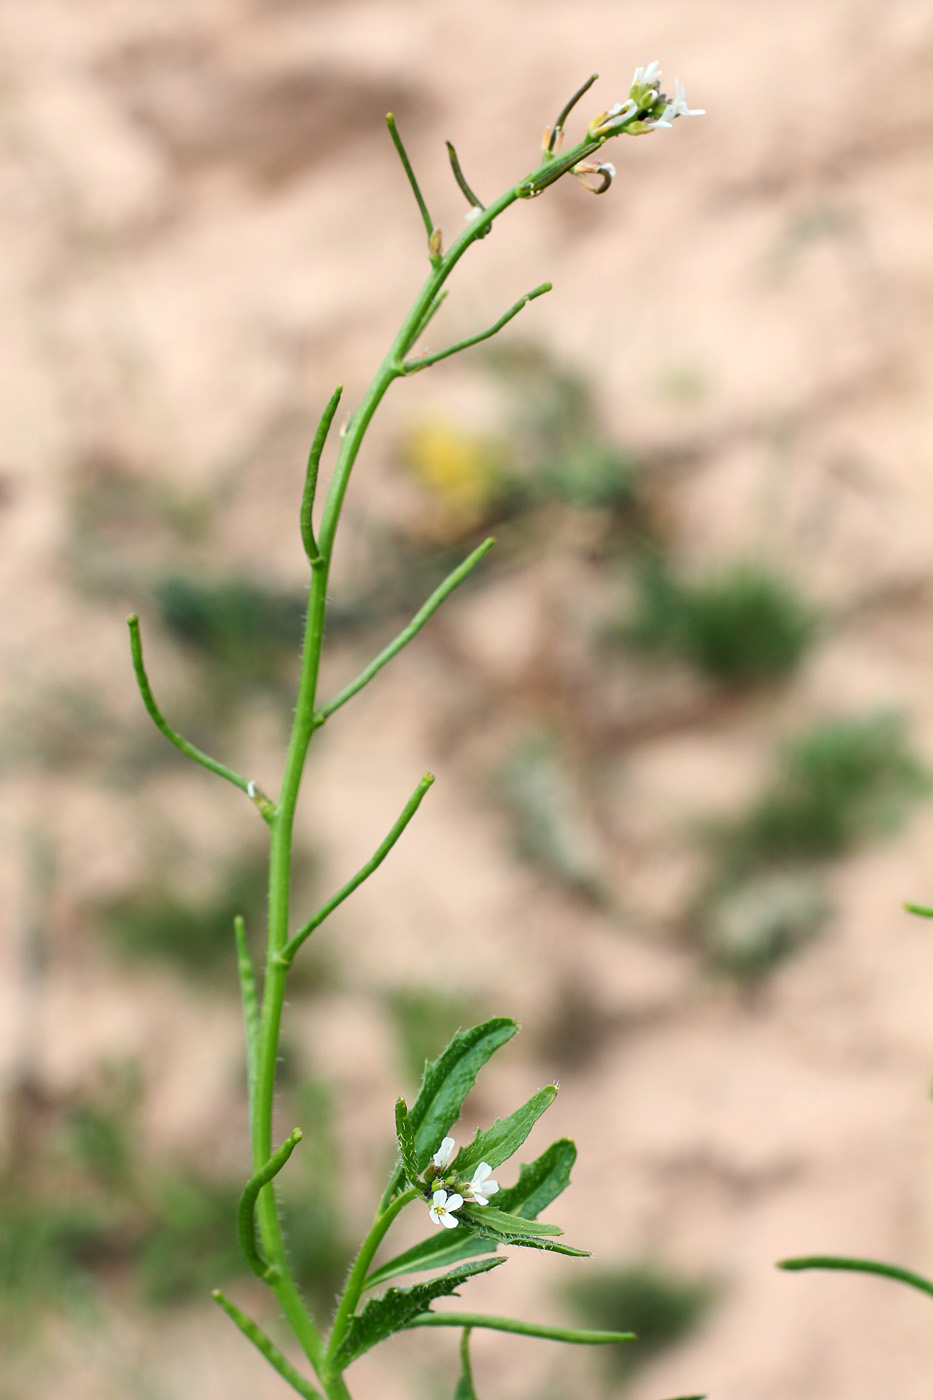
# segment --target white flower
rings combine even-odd
[[[632,86],[651,85],[660,79],[661,75],[661,71],[657,60],[653,60],[646,66],[636,68],[634,73]]]
[[[458,1222],[452,1213],[460,1208],[463,1204],[463,1197],[456,1193],[449,1195],[444,1189],[438,1189],[433,1194],[433,1203],[429,1208],[429,1214],[433,1222],[449,1228],[457,1228]],[[445,1138],[445,1142],[450,1140]]]
[[[676,85],[676,95],[673,101],[668,103],[663,116],[668,117],[706,115],[705,109],[689,109],[686,104],[686,95],[685,90],[678,79],[675,79]]]
[[[487,1205],[489,1196],[499,1191],[498,1183],[490,1178],[493,1168],[488,1164],[482,1161],[476,1169],[469,1188],[476,1203],[483,1206]]]
[[[672,100],[668,100],[660,116],[652,120],[647,120],[645,125],[651,129],[655,129],[663,127],[670,128],[675,118],[679,116],[687,116],[706,115],[705,109],[689,109],[686,104],[686,95],[684,87],[680,84],[679,80],[675,80],[676,84],[676,97]]]
[[[432,1159],[434,1165],[437,1169],[441,1170],[448,1165],[452,1157],[455,1144],[455,1140],[451,1137],[445,1137],[440,1146],[433,1156]]]
[[[467,212],[464,217],[466,222],[470,223],[479,218],[484,211],[481,207],[473,205]]]

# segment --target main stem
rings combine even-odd
[[[555,167],[550,157],[532,175],[506,192],[470,222],[426,280],[355,414],[345,427],[317,538],[320,559],[313,562],[296,707],[280,795],[271,821],[267,961],[263,992],[252,1131],[253,1170],[260,1170],[272,1154],[275,1077],[288,966],[280,956],[289,939],[294,820],[309,744],[323,718],[315,708],[325,621],[327,588],[336,531],[352,469],[371,419],[392,382],[405,374],[404,360],[417,339],[447,278],[470,245],[486,234],[497,216],[522,196],[520,190]],[[326,1363],[323,1337],[307,1312],[289,1268],[272,1184],[260,1192],[256,1210],[263,1253],[275,1270],[271,1284],[296,1335],[331,1400],[350,1400],[343,1378],[331,1374]],[[349,1286],[337,1315],[343,1327],[360,1294]],[[575,155],[579,160],[603,143],[592,139],[581,143]]]

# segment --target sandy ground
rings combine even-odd
[[[581,1157],[559,1215],[572,1241],[592,1242],[602,1263],[647,1253],[720,1281],[722,1298],[697,1336],[637,1377],[631,1400],[703,1391],[722,1400],[926,1398],[932,1359],[926,1301],[876,1281],[777,1274],[776,1258],[813,1250],[875,1254],[923,1269],[931,1254],[933,1139],[925,1093],[932,1058],[933,944],[898,905],[929,894],[933,816],[923,810],[898,838],[835,866],[833,926],[750,1002],[698,977],[692,953],[656,932],[686,878],[671,832],[749,790],[773,738],[807,717],[889,704],[909,712],[918,748],[933,761],[931,597],[933,302],[933,7],[920,0],[787,0],[780,6],[711,0],[363,4],[284,0],[9,0],[0,7],[0,381],[4,712],[1,1049],[7,1082],[23,1066],[59,1090],[81,1082],[102,1059],[137,1054],[151,1067],[146,1129],[164,1152],[241,1125],[230,1088],[240,1040],[236,1006],[183,993],[167,973],[120,975],[89,943],[81,909],[134,885],[153,821],[180,831],[198,863],[247,838],[256,814],[205,776],[167,768],[147,788],[142,822],[132,784],[117,792],[80,761],[82,694],[143,742],[122,630],[135,579],[175,546],[164,530],[111,541],[105,589],[77,588],[71,506],[75,485],[103,463],[188,505],[222,500],[203,552],[290,587],[305,577],[294,512],[313,417],[339,378],[356,402],[424,271],[418,218],[380,123],[395,110],[439,223],[454,233],[464,217],[442,148],[449,135],[483,194],[495,193],[534,165],[540,132],[582,77],[600,67],[599,108],[625,95],[633,66],[657,57],[709,116],[619,148],[614,189],[598,202],[573,183],[513,212],[463,266],[436,336],[468,335],[546,277],[556,291],[524,311],[521,332],[584,370],[612,429],[642,452],[692,453],[670,520],[686,558],[700,563],[736,548],[791,566],[825,605],[852,619],[832,632],[789,694],[637,744],[608,762],[604,798],[611,877],[626,913],[608,918],[515,863],[474,772],[499,730],[535,719],[533,703],[492,720],[475,695],[509,698],[538,663],[571,653],[587,576],[559,553],[493,585],[481,581],[322,738],[301,823],[329,889],[377,842],[425,767],[440,778],[419,825],[335,925],[345,991],[290,1028],[345,1088],[351,1198],[360,1219],[399,1085],[370,993],[381,985],[442,985],[452,969],[484,1013],[515,1013],[526,1034],[487,1081],[482,1106],[493,1117],[557,1074],[562,1088],[549,1127],[577,1138]],[[17,1400],[279,1396],[284,1387],[207,1306],[154,1321],[117,1302],[102,1333],[54,1328],[42,1357],[11,1362],[2,1390]],[[392,445],[415,414],[486,412],[470,368],[457,364],[399,385],[375,428],[348,506],[351,541],[381,512],[403,509]],[[594,1373],[541,1344],[489,1336],[476,1343],[478,1393],[503,1400],[590,1394]],[[434,1334],[359,1363],[357,1400],[450,1394],[450,1346]],[[48,967],[41,990],[28,994],[20,934],[32,900],[26,852],[40,830],[57,852]],[[475,1287],[472,1304],[555,1318],[559,1260],[520,1258]],[[577,1065],[547,1041],[568,991],[614,1029]],[[241,733],[236,761],[274,788],[282,733],[261,711]],[[68,716],[60,761],[38,761],[31,722],[51,709]],[[184,694],[180,655],[153,634],[149,651],[162,694]],[[592,683],[634,705],[644,680],[615,674]],[[570,689],[569,720],[585,730],[588,698]],[[327,687],[350,674],[353,656],[337,647]],[[339,560],[334,592],[348,583],[359,549]]]

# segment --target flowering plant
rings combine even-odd
[[[273,1184],[302,1138],[300,1128],[273,1148],[273,1107],[287,977],[303,945],[339,905],[381,864],[414,816],[434,779],[424,775],[381,845],[352,878],[295,928],[291,916],[293,825],[309,747],[315,734],[411,640],[493,546],[488,539],[448,576],[401,632],[336,696],[321,702],[318,685],[334,541],[354,464],[372,418],[390,385],[498,334],[528,303],[551,289],[548,282],[525,294],[490,327],[432,354],[414,349],[445,298],[444,284],[460,259],[513,203],[537,196],[568,172],[576,175],[596,194],[610,188],[615,166],[591,159],[611,137],[647,134],[691,113],[679,82],[673,101],[661,92],[658,65],[636,69],[629,97],[590,122],[581,141],[564,155],[558,155],[569,113],[596,79],[588,78],[546,131],[538,167],[486,206],[468,185],[453,146],[448,146],[453,174],[469,205],[466,224],[445,251],[391,114],[386,122],[424,223],[430,272],[365,395],[341,429],[339,447],[324,505],[316,520],[318,469],[343,390],[338,385],[325,408],[311,447],[300,509],[300,530],[310,570],[310,587],[294,721],[278,797],[186,741],[165,719],[153,696],[144,664],[138,617],[129,617],[132,658],[142,699],[154,723],[181,752],[244,792],[270,830],[267,952],[261,995],[241,919],[234,928],[245,1018],[253,1174],[243,1190],[238,1209],[239,1243],[252,1270],[273,1291],[321,1390],[296,1368],[253,1320],[218,1290],[214,1298],[289,1385],[308,1400],[349,1400],[344,1373],[359,1356],[397,1331],[426,1326],[457,1327],[463,1332],[458,1400],[474,1398],[468,1348],[471,1329],[489,1328],[576,1343],[597,1344],[633,1341],[630,1333],[572,1330],[477,1314],[432,1311],[432,1303],[505,1262],[499,1247],[518,1247],[577,1256],[587,1253],[560,1242],[561,1229],[538,1218],[566,1187],[577,1150],[569,1139],[560,1139],[520,1170],[515,1184],[503,1189],[491,1174],[516,1154],[557,1093],[549,1084],[455,1153],[451,1130],[480,1069],[517,1031],[516,1022],[499,1016],[456,1034],[437,1059],[428,1064],[413,1106],[399,1098],[394,1116],[399,1157],[344,1286],[328,1332],[309,1314],[290,1269]],[[433,1229],[424,1241],[378,1265],[376,1253],[402,1209],[420,1199],[427,1207]],[[363,1296],[402,1276],[437,1271],[427,1280],[389,1289],[363,1304]]]

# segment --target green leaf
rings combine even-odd
[[[576,1146],[570,1139],[559,1139],[531,1164],[521,1164],[517,1184],[500,1192],[496,1198],[499,1210],[531,1221],[566,1189],[576,1156]],[[462,1260],[495,1250],[496,1245],[476,1235],[470,1230],[459,1233],[455,1231],[434,1232],[428,1237],[374,1270],[367,1280],[367,1288],[377,1286],[403,1274],[449,1266]]]
[[[490,1128],[477,1132],[472,1142],[458,1152],[452,1163],[452,1169],[465,1176],[483,1161],[492,1168],[496,1168],[512,1156],[524,1142],[535,1123],[553,1102],[557,1094],[557,1086],[552,1084],[536,1092],[525,1104],[504,1120],[496,1120]]]
[[[379,1267],[370,1274],[366,1281],[366,1288],[377,1286],[403,1274],[444,1267],[481,1254],[493,1252],[497,1246],[476,1236],[472,1230],[444,1230],[443,1235],[438,1231]]]
[[[915,903],[909,902],[904,904],[905,910],[910,913],[925,918],[933,918],[933,908]]]
[[[457,1032],[437,1060],[426,1064],[421,1088],[409,1115],[418,1151],[419,1168],[423,1169],[459,1116],[464,1099],[473,1086],[479,1071],[497,1049],[507,1042],[517,1031],[517,1023],[509,1018],[494,1018],[464,1032]]]
[[[465,1205],[458,1212],[461,1223],[467,1225],[481,1236],[506,1244],[548,1250],[576,1257],[587,1257],[589,1252],[556,1243],[552,1237],[563,1233],[559,1227],[531,1221],[488,1207]]]
[[[513,1235],[517,1237],[546,1236],[558,1236],[564,1233],[560,1226],[538,1221],[531,1221],[502,1211],[490,1206],[478,1206],[470,1204],[462,1207],[458,1213],[462,1221],[466,1218],[474,1227],[495,1232],[499,1235]]]
[[[445,1296],[457,1296],[456,1288],[471,1277],[488,1271],[506,1262],[504,1258],[490,1258],[461,1266],[440,1277],[402,1289],[390,1288],[384,1295],[367,1303],[362,1313],[352,1316],[342,1341],[333,1358],[334,1367],[342,1371],[367,1350],[408,1325],[413,1318],[427,1310],[434,1299]]]
[[[454,1400],[477,1400],[473,1383],[472,1370],[469,1354],[470,1327],[463,1329],[460,1348],[461,1366],[461,1373],[454,1396]]]
[[[517,1184],[499,1192],[497,1198],[497,1209],[532,1220],[569,1186],[570,1171],[576,1159],[577,1151],[574,1143],[568,1139],[559,1139],[531,1164],[521,1164]]]
[[[401,1097],[396,1101],[395,1112],[396,1131],[402,1163],[407,1178],[413,1185],[418,1181],[419,1173],[415,1141],[410,1122],[405,1098]]]
[[[494,1053],[514,1035],[518,1028],[514,1019],[500,1017],[491,1019],[466,1031],[458,1031],[437,1060],[426,1063],[421,1088],[408,1116],[416,1144],[418,1169],[422,1170],[458,1118],[463,1101],[475,1082],[478,1072]],[[398,1169],[393,1175],[382,1201],[383,1208],[396,1192],[403,1174]]]

